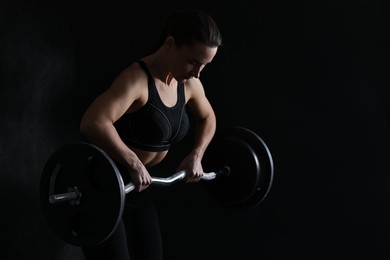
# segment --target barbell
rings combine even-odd
[[[115,163],[102,149],[88,142],[75,142],[61,146],[51,155],[44,166],[40,182],[40,198],[42,211],[49,225],[56,234],[67,243],[77,246],[91,246],[100,244],[110,237],[118,225],[123,213],[126,195],[134,190],[134,184],[130,182],[125,186],[123,176],[129,175],[124,167]],[[218,130],[204,154],[202,163],[205,173],[201,180],[208,194],[220,205],[227,208],[236,209],[252,208],[260,204],[268,194],[272,184],[274,173],[273,159],[269,149],[264,141],[253,131],[243,127],[234,126]],[[185,171],[179,171],[168,177],[152,177],[151,185],[164,186],[169,186],[184,179],[186,175]]]

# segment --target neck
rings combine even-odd
[[[154,53],[147,57],[146,56],[146,61],[148,64],[149,69],[154,77],[163,82],[168,86],[171,84],[174,79],[172,73],[170,72],[166,63],[166,53],[163,47],[161,47]]]

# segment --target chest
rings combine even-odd
[[[172,107],[176,105],[178,98],[178,96],[177,85],[173,86],[168,86],[161,84],[158,83],[160,82],[155,82],[156,89],[156,93],[159,97],[161,101],[164,105],[168,107]]]

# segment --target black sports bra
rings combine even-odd
[[[114,123],[114,125],[123,141],[128,145],[147,151],[164,151],[169,149],[171,144],[177,143],[184,138],[188,131],[190,124],[188,116],[186,112],[184,83],[178,83],[177,90],[177,103],[172,107],[167,107],[161,100],[155,85],[154,80],[149,70],[143,61],[139,59],[138,63],[148,76],[148,100],[146,104],[138,110],[134,112],[125,114]]]

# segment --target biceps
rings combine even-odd
[[[114,122],[125,113],[130,106],[132,102],[131,98],[127,98],[127,95],[121,95],[111,90],[106,91],[96,98],[87,110],[84,116],[84,120],[98,122]]]
[[[189,100],[188,105],[188,107],[194,116],[197,121],[203,120],[211,116],[215,116],[211,105],[208,99],[204,96],[200,96]]]

